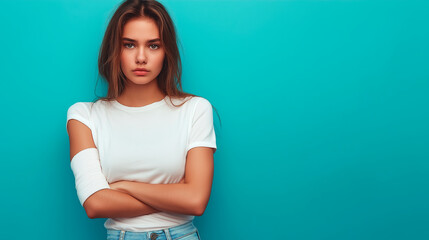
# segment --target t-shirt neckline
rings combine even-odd
[[[122,110],[130,112],[137,112],[149,110],[160,106],[166,103],[168,95],[166,95],[162,100],[151,103],[144,106],[136,107],[132,107],[124,105],[118,102],[116,99],[112,101],[112,104],[116,107]]]

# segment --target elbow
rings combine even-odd
[[[107,214],[106,215],[105,206],[103,200],[102,201],[103,197],[99,195],[101,194],[99,193],[103,191],[97,191],[91,195],[84,201],[83,206],[85,210],[88,217],[88,218],[92,219],[99,218],[105,218]]]
[[[95,213],[91,211],[86,211],[88,218],[93,219],[97,218]]]
[[[202,216],[204,213],[207,205],[207,201],[195,201],[193,205],[192,211],[192,215],[197,216]]]
[[[202,216],[205,210],[205,208],[200,208],[196,210],[193,215],[196,216]]]
[[[86,209],[86,213],[88,217],[88,218],[92,219],[101,218],[99,217],[99,213],[96,209],[92,208],[88,208],[90,209]]]
[[[88,218],[92,219],[101,218],[107,218],[108,216],[107,212],[103,210],[102,206],[100,205],[94,205],[86,211]]]
[[[191,214],[195,216],[199,216],[203,215],[209,202],[210,194],[204,194],[204,191],[198,190],[200,191],[197,191],[193,192],[191,200]]]
[[[86,207],[84,206],[85,211],[88,218],[92,219],[96,218],[96,215],[94,211],[88,207]]]
[[[85,210],[86,214],[89,217],[87,218],[93,219],[98,218],[97,210],[95,208],[91,201],[88,200],[84,202],[83,206]]]

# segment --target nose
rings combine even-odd
[[[136,59],[137,63],[146,63],[147,61],[146,55],[144,47],[140,47],[137,52],[137,54]]]

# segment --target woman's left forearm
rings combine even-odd
[[[142,182],[128,181],[120,181],[120,185],[117,185],[117,189],[124,192],[157,209],[164,211],[184,214],[198,216],[203,212],[199,195],[193,185],[186,183],[164,184],[151,184]]]

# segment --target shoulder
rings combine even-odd
[[[67,113],[69,114],[76,113],[82,113],[89,112],[91,108],[93,103],[91,102],[77,102],[69,106]]]
[[[184,107],[184,108],[181,109],[193,110],[197,107],[201,108],[202,107],[211,107],[211,104],[206,98],[198,96],[187,96],[182,98],[174,97],[169,97],[169,100],[166,101],[170,104],[167,104],[171,106],[170,100],[174,105],[180,105]]]
[[[203,97],[198,97],[200,96],[196,97],[195,96],[194,105],[194,109],[196,110],[200,109],[203,110],[207,110],[212,108],[212,106],[211,102],[207,99]]]
[[[209,116],[213,114],[212,105],[209,100],[203,97],[198,96],[194,96],[189,102],[189,112],[192,119],[197,120],[201,118],[203,116]]]
[[[68,107],[67,113],[67,117],[66,126],[70,119],[74,119],[78,120],[83,123],[89,127],[91,126],[91,114],[94,103],[92,102],[77,102]]]
[[[78,115],[82,117],[89,118],[90,116],[91,110],[93,106],[93,103],[91,102],[77,102],[69,106],[69,107],[67,111],[67,118],[74,117],[72,116]]]
[[[211,105],[210,101],[203,97],[199,96],[192,96],[188,101],[190,105],[191,105],[195,108],[207,107],[211,107]]]
[[[67,111],[67,114],[73,114],[77,113],[89,115],[90,114],[94,111],[101,108],[105,108],[106,107],[108,103],[105,103],[105,101],[98,100],[95,102],[77,102],[73,104],[70,106],[69,107]]]

